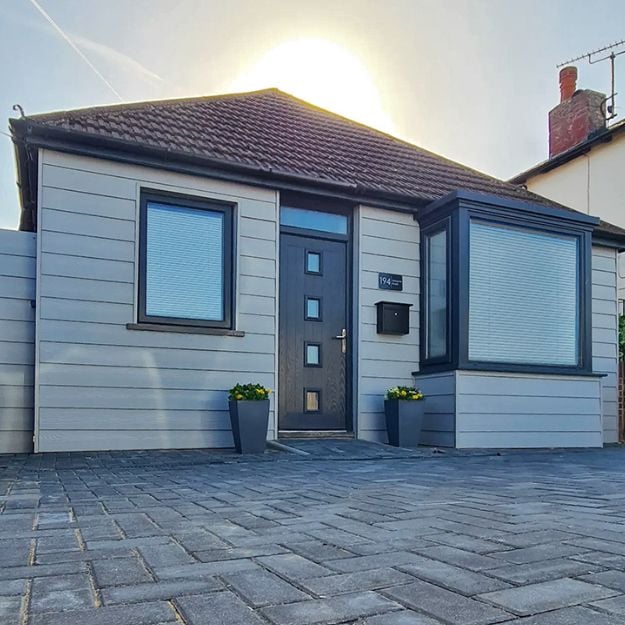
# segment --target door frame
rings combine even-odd
[[[347,216],[347,234],[343,235],[334,233],[280,225],[278,229],[278,247],[277,261],[278,269],[276,309],[279,311],[281,276],[280,266],[281,250],[281,235],[285,234],[308,238],[344,242],[346,246],[346,328],[348,335],[348,341],[345,377],[345,432],[355,433],[355,427],[353,409],[353,376],[355,361],[356,345],[354,329],[356,322],[353,317],[353,308],[354,304],[353,289],[353,230],[354,210],[350,206],[346,211],[325,210],[313,209],[322,212],[330,212],[343,214]],[[280,337],[280,318],[278,317],[277,327],[276,356],[276,367],[278,387],[278,392],[281,392],[280,385],[279,345]],[[281,432],[280,425],[279,401],[275,403],[276,416],[276,433]],[[333,430],[333,432],[339,433],[344,430]]]

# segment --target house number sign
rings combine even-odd
[[[403,291],[403,277],[402,275],[386,273],[378,273],[378,288],[388,290]]]

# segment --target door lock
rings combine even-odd
[[[347,332],[346,328],[343,328],[341,334],[338,335],[334,337],[334,339],[341,340],[341,351],[344,355],[346,353],[347,343]]]

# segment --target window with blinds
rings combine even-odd
[[[576,366],[579,359],[579,300],[578,269],[579,241],[578,237],[557,235],[542,231],[512,227],[470,219],[469,319],[469,360],[473,361],[547,365]]]
[[[432,359],[447,356],[447,275],[448,271],[447,262],[447,228],[432,234],[428,234],[425,238],[426,254],[426,273],[427,277],[426,290],[426,359]]]
[[[224,210],[190,206],[152,200],[144,203],[143,270],[143,317],[149,321],[182,323],[188,321],[196,325],[222,325],[227,323],[228,309],[226,305],[227,282],[226,261],[229,244],[226,236],[228,215]]]

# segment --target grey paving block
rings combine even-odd
[[[146,569],[136,556],[129,557],[93,560],[92,565],[97,585],[101,588],[112,586],[131,584],[135,584],[152,581],[151,577]]]
[[[260,569],[260,565],[249,559],[240,559],[238,560],[232,560],[216,562],[191,564],[173,567],[155,568],[154,572],[159,579],[188,578],[195,578],[199,576],[210,576],[219,575],[246,570]]]
[[[385,591],[384,594],[408,607],[427,614],[442,621],[456,625],[488,625],[512,618],[510,614],[502,610],[444,589],[424,581],[417,581],[409,585],[396,587]]]
[[[513,620],[506,623],[506,625],[625,625],[625,621],[620,618],[583,607],[570,607],[533,616]]]
[[[224,580],[249,602],[254,608],[273,604],[289,603],[309,599],[311,598],[303,592],[279,577],[267,571],[261,569],[250,571],[245,571],[224,575]]]
[[[625,595],[618,595],[616,597],[598,601],[594,601],[591,605],[596,607],[607,612],[613,613],[619,615],[625,616]]]
[[[509,546],[493,541],[450,532],[444,532],[426,536],[428,540],[437,543],[480,554],[490,553],[511,548]]]
[[[21,595],[25,592],[27,581],[26,579],[17,579],[15,580],[5,580],[0,583],[0,596],[6,596]]]
[[[182,614],[187,625],[262,625],[263,621],[246,605],[232,593],[228,591],[208,595],[184,597],[175,600],[176,605]]]
[[[289,553],[286,548],[275,544],[269,544],[249,547],[238,547],[231,549],[219,549],[204,551],[197,551],[193,552],[194,557],[203,562],[210,562],[248,558]]]
[[[498,605],[509,611],[523,616],[590,602],[616,595],[618,592],[604,587],[568,578],[564,578],[555,580],[483,594],[481,598],[487,601]]]
[[[625,572],[621,571],[609,570],[611,571],[606,571],[582,576],[578,578],[589,583],[601,585],[625,593]]]
[[[555,559],[536,562],[521,565],[511,564],[493,569],[488,569],[488,575],[495,576],[510,582],[521,584],[533,583],[566,577],[574,577],[591,573],[602,570],[599,566],[585,562],[569,559]]]
[[[277,573],[293,580],[316,577],[327,575],[333,572],[329,569],[319,565],[303,557],[296,554],[285,554],[258,558],[257,562]]]
[[[579,538],[578,534],[556,530],[537,530],[535,531],[508,534],[497,540],[504,544],[518,548],[524,548],[547,543],[556,543]],[[556,508],[552,506],[552,515]]]
[[[176,616],[171,606],[166,602],[162,601],[120,606],[107,606],[86,610],[76,610],[64,612],[52,612],[32,615],[28,625],[110,625],[114,624],[135,625],[159,625],[163,623],[177,623]]]
[[[171,542],[163,545],[140,546],[139,550],[147,563],[154,568],[191,564],[197,562],[194,558],[179,545]]]
[[[379,569],[374,569],[328,576],[298,581],[302,586],[319,596],[324,597],[353,592],[385,588],[414,581],[412,576],[388,567]]]
[[[34,577],[44,577],[69,574],[80,572],[86,570],[86,565],[82,562],[69,562],[60,564],[51,564],[32,566],[0,567],[0,581]]]
[[[7,619],[7,622],[19,623],[19,619],[21,606],[21,596],[0,596],[0,619]]]
[[[340,572],[352,572],[383,568],[385,567],[411,563],[419,557],[414,554],[406,551],[400,552],[391,552],[393,551],[379,554],[349,558],[328,562],[328,566]]]
[[[509,588],[510,584],[487,576],[442,562],[419,557],[410,564],[398,566],[399,569],[423,580],[433,582],[450,590],[456,591],[469,596],[481,593]]]
[[[365,592],[346,595],[342,595],[326,599],[320,599],[264,608],[260,611],[275,625],[312,625],[320,623],[327,625],[333,624],[399,609],[397,604],[372,592]]]
[[[501,551],[493,554],[491,557],[518,564],[524,564],[536,562],[540,562],[545,560],[561,558],[582,553],[586,550],[584,547],[561,543],[548,543],[506,551]]]
[[[418,553],[428,558],[435,559],[475,571],[480,571],[495,568],[501,565],[501,561],[496,558],[446,546],[438,546],[417,550]]]
[[[443,625],[441,621],[429,617],[412,611],[403,610],[399,612],[393,612],[366,618],[356,625]]]
[[[310,540],[310,541],[290,543],[289,548],[294,552],[304,557],[319,563],[329,560],[339,559],[349,557],[353,557],[354,553],[346,549],[337,547],[319,540]]]
[[[114,587],[103,589],[101,594],[104,604],[134,603],[161,599],[165,600],[187,595],[203,594],[223,589],[223,583],[214,578],[207,577],[199,580],[179,580],[136,584],[128,586]]]

